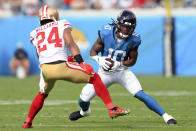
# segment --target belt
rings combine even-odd
[[[67,61],[58,60],[58,61],[51,62],[49,63],[44,63],[47,64],[59,64]]]

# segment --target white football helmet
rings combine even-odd
[[[56,21],[59,20],[59,14],[57,10],[54,8],[46,5],[42,7],[39,9],[38,17],[39,15],[39,21],[41,24],[41,21],[48,20]]]

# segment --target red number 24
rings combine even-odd
[[[47,40],[49,44],[55,43],[55,48],[58,47],[62,47],[62,40],[59,36],[58,29],[58,27],[53,27],[49,35]],[[40,35],[41,37],[40,41],[39,39],[38,42],[38,49],[39,53],[45,50],[47,50],[47,48],[46,44],[43,44],[41,48],[40,44],[44,42],[45,38],[45,32],[39,32],[38,34],[37,32],[36,40]]]

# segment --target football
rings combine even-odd
[[[103,69],[106,71],[107,71],[111,70],[112,66],[113,68],[114,62],[112,59],[108,58],[105,59],[105,60],[110,62],[112,64],[108,64],[109,67],[111,67],[107,70]]]

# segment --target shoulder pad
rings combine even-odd
[[[100,34],[105,35],[111,34],[109,33],[113,30],[113,26],[109,25],[104,25],[106,26],[102,26],[100,30],[99,28]]]
[[[70,24],[70,22],[64,19],[63,20],[59,20],[58,22],[66,24]]]
[[[141,39],[139,34],[134,32],[130,38],[128,39],[130,42],[128,45],[128,50],[130,50],[140,45],[141,43]]]
[[[141,45],[141,38],[139,34],[135,32],[132,34],[132,39],[134,43],[139,45],[140,43]]]
[[[61,26],[63,29],[68,28],[72,29],[72,25],[66,20],[65,19],[63,20],[58,21]]]
[[[106,37],[112,34],[110,33],[113,33],[113,26],[109,25],[105,25],[104,27],[103,25],[101,29],[99,29],[98,33],[100,37],[102,40]]]
[[[61,20],[57,22],[64,24],[62,25],[66,26],[71,26],[70,22],[66,20]]]
[[[134,39],[141,40],[141,38],[139,34],[135,32],[133,32],[132,36]]]

